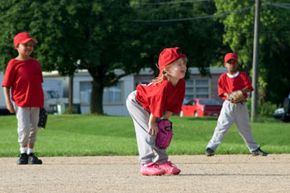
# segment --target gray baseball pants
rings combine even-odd
[[[252,135],[251,128],[249,122],[249,118],[248,111],[247,107],[245,103],[234,104],[226,100],[225,100],[222,107],[219,118],[218,117],[217,125],[214,131],[214,133],[212,137],[207,146],[207,148],[212,148],[210,149],[215,150],[222,141],[224,137],[224,136],[232,124],[235,122],[237,126],[239,132],[245,142],[246,143],[249,150],[251,152],[255,150],[259,147],[256,143]]]
[[[139,155],[140,164],[143,165],[151,162],[160,163],[166,162],[168,160],[168,156],[166,152],[166,150],[157,148],[155,145],[155,136],[149,134],[149,119],[150,113],[143,108],[136,100],[136,91],[133,91],[128,97],[126,102],[127,108],[133,120],[136,136]]]
[[[36,136],[38,128],[37,123],[38,125],[39,117],[39,112],[40,108],[18,107],[17,106],[16,115],[18,122],[18,141],[20,145],[33,144],[34,144],[36,140]]]

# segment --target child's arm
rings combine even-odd
[[[227,100],[229,97],[229,93],[225,93],[223,94],[226,98]]]
[[[157,117],[156,117],[152,114],[150,114],[149,121],[149,134],[153,135],[157,135],[158,129],[157,121]]]
[[[245,88],[241,90],[243,93],[244,94],[246,94],[252,91],[250,88]]]
[[[10,97],[10,88],[6,87],[3,87],[5,99],[6,107],[10,113],[15,113],[15,110],[12,104]]]
[[[162,118],[165,119],[169,119],[169,118],[173,113],[169,111],[166,111]]]

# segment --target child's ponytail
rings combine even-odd
[[[165,74],[167,74],[165,70],[163,70],[162,73],[158,74],[160,75],[158,76],[153,79],[152,78],[152,83],[158,84],[162,82],[162,81],[167,79],[167,75]]]

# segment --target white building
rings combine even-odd
[[[104,88],[103,105],[104,113],[110,115],[128,115],[128,112],[126,108],[126,99],[129,93],[133,91],[138,83],[149,83],[154,78],[153,71],[148,68],[141,70],[139,73],[126,76],[120,79],[116,86]],[[63,113],[68,103],[68,87],[69,79],[68,77],[60,76],[56,70],[52,72],[43,72],[44,81],[43,86],[45,93],[45,102],[47,110],[52,112]],[[189,77],[186,81],[186,98],[202,97],[203,98],[217,98],[217,81],[220,74],[225,71],[225,68],[210,68],[211,76],[201,76],[197,68],[189,68]],[[73,81],[73,101],[79,112],[84,114],[90,113],[90,97],[92,88],[91,87],[92,78],[86,70],[81,70],[76,72]],[[0,112],[6,109],[3,91],[3,89],[0,89]],[[2,84],[3,73],[0,71],[0,80]],[[121,70],[116,70],[115,74],[121,73]]]
[[[154,78],[152,70],[146,68],[141,70],[138,74],[134,74],[123,77],[119,81],[115,86],[104,88],[103,105],[104,113],[110,115],[128,115],[128,112],[126,108],[126,99],[129,93],[133,91],[138,83],[149,83]],[[223,68],[210,68],[211,77],[205,76],[207,77],[201,76],[197,68],[189,68],[189,79],[186,80],[186,98],[200,97],[205,98],[217,98],[217,81],[220,74],[226,70]],[[64,107],[67,106],[68,100],[67,101],[68,93],[68,86],[69,78],[60,76],[57,72],[43,72],[44,80],[44,89],[50,96],[45,100],[61,113],[64,111]],[[82,70],[75,73],[73,84],[73,98],[74,104],[79,107],[80,113],[85,114],[90,112],[90,106],[91,84],[92,78],[86,70]],[[117,69],[114,73],[121,73]]]

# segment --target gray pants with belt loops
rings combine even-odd
[[[249,119],[248,111],[247,107],[245,103],[241,104],[234,104],[226,100],[223,104],[220,115],[217,122],[217,126],[216,127],[213,135],[207,146],[207,148],[211,148],[211,149],[215,150],[222,141],[226,132],[227,132],[231,125],[235,122],[237,126],[239,132],[245,142],[246,143],[249,150],[251,152],[255,150],[259,147],[256,143],[252,135]]]
[[[128,97],[126,102],[127,108],[133,120],[134,125],[135,129],[138,148],[139,154],[140,163],[141,165],[146,164],[151,162],[162,163],[168,160],[168,156],[166,152],[166,150],[157,148],[155,145],[155,139],[156,137],[149,134],[149,121],[150,113],[143,108],[136,100],[136,91],[133,91]]]

